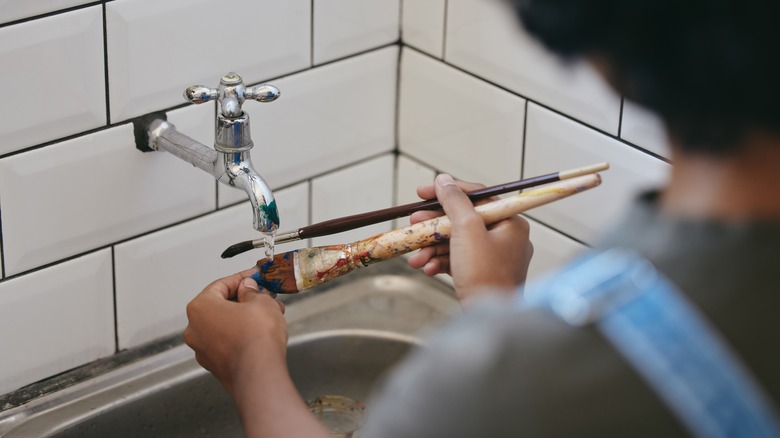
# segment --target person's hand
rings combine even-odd
[[[250,276],[258,270],[254,268],[213,282],[188,304],[187,309],[188,325],[184,333],[184,340],[195,352],[196,359],[201,366],[213,373],[228,391],[233,393],[236,381],[241,375],[244,368],[251,368],[254,362],[261,360],[277,362],[286,360],[287,328],[283,315],[285,305],[275,301],[267,291],[259,289],[257,283]]]
[[[524,281],[533,252],[533,247],[529,239],[529,223],[518,215],[488,226],[475,210],[471,201],[464,192],[471,191],[485,187],[479,184],[454,181],[448,174],[437,175],[434,185],[420,186],[417,191],[419,196],[424,199],[438,198],[446,214],[452,222],[452,232],[450,240],[420,250],[409,258],[408,263],[415,268],[422,268],[427,275],[446,273],[452,276],[459,299],[464,300],[480,289],[488,287],[495,287],[503,289],[514,289]],[[414,212],[410,219],[412,224],[439,216],[442,212],[426,211]]]

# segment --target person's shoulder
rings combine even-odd
[[[460,317],[444,327],[429,340],[427,347],[434,354],[456,354],[470,344],[469,350],[477,353],[485,362],[482,366],[491,367],[491,361],[497,364],[504,363],[515,356],[522,356],[523,360],[515,365],[524,368],[524,374],[532,373],[537,366],[541,370],[548,370],[550,362],[559,361],[561,355],[569,356],[592,352],[613,353],[612,349],[598,331],[592,327],[572,327],[543,307],[526,307],[518,305],[513,299],[494,296],[488,296],[478,302],[473,302]]]

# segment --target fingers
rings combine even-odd
[[[450,257],[435,257],[428,262],[423,268],[423,272],[428,276],[432,276],[443,273],[447,274],[451,274],[450,269]]]
[[[410,217],[410,224],[415,224],[427,220],[442,216],[444,215],[443,211],[439,210],[422,210],[413,213]]]
[[[238,302],[246,302],[251,300],[255,298],[260,292],[259,287],[255,280],[251,278],[244,278],[241,282],[237,289],[237,298]]]
[[[244,278],[249,277],[256,273],[258,270],[257,266],[217,280],[208,285],[201,293],[205,297],[219,298],[227,300],[236,298],[236,295],[239,285]]]
[[[441,243],[436,245],[423,248],[416,253],[413,254],[407,259],[410,266],[416,269],[423,267],[433,258],[437,256],[444,256],[449,254],[449,244],[445,243]]]
[[[442,205],[446,214],[450,219],[453,225],[453,236],[457,233],[484,233],[486,230],[483,220],[475,210],[471,201],[450,176],[445,174],[441,174],[436,177],[435,186],[437,197]]]
[[[417,187],[416,191],[418,196],[423,199],[432,199],[436,198],[435,184],[429,184]],[[456,184],[465,192],[469,192],[480,189],[487,187],[483,184],[463,181],[456,181]]]
[[[239,303],[245,303],[256,299],[262,295],[267,295],[273,299],[276,299],[276,294],[270,292],[264,288],[260,288],[255,280],[251,276],[243,279],[237,290],[237,299]],[[283,303],[277,301],[281,312],[284,314],[286,309]]]

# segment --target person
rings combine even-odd
[[[676,336],[705,325],[703,342],[703,353],[728,351],[702,368],[735,362],[749,397],[762,408],[730,412],[732,396],[704,408],[713,410],[698,426],[731,420],[730,436],[756,436],[740,426],[747,415],[733,412],[758,412],[772,425],[780,397],[780,355],[773,350],[780,328],[775,313],[780,303],[777,274],[780,270],[780,123],[779,63],[775,61],[780,36],[772,2],[757,0],[626,1],[622,0],[512,0],[525,27],[553,51],[568,59],[583,58],[592,64],[619,93],[659,113],[670,133],[672,173],[665,188],[641,195],[624,221],[606,235],[595,255],[543,281],[527,299],[553,296],[544,291],[565,280],[573,287],[600,294],[604,288],[585,286],[594,271],[616,269],[616,278],[626,278],[629,267],[639,266],[626,307],[655,297],[684,309],[683,317],[662,308],[646,312],[638,337],[661,327]],[[465,311],[400,365],[379,390],[360,436],[367,437],[654,436],[715,435],[698,428],[685,409],[681,387],[708,388],[727,380],[725,373],[653,375],[649,356],[631,356],[636,346],[610,315],[624,316],[612,300],[603,315],[571,311],[573,301],[547,300],[547,305],[521,305],[522,285],[532,252],[527,223],[518,217],[486,228],[463,192],[477,187],[439,174],[434,184],[417,189],[422,199],[437,197],[453,223],[451,240],[416,253],[408,263],[431,274],[450,273]],[[189,304],[185,340],[195,351],[198,362],[213,373],[234,396],[248,436],[329,436],[305,408],[288,376],[285,361],[286,333],[281,307],[249,278],[251,270],[214,282]],[[631,251],[591,270],[587,265],[612,248]],[[678,348],[677,367],[690,365],[688,348]],[[413,214],[413,223],[431,217],[431,212]],[[656,288],[645,294],[645,284]]]

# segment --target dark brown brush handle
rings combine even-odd
[[[441,209],[440,203],[434,199],[398,206],[334,219],[303,227],[298,230],[298,238],[303,239],[338,233],[389,220],[407,216],[416,211]],[[556,172],[531,178],[479,189],[468,193],[469,198],[474,202],[494,196],[558,181],[561,173]]]
[[[276,243],[285,243],[301,239],[323,236],[362,227],[384,221],[406,216],[416,211],[427,210],[436,210],[442,208],[437,199],[433,199],[335,219],[300,228],[300,229],[276,235]],[[493,196],[533,187],[558,181],[598,172],[609,168],[609,163],[603,162],[578,168],[570,169],[517,181],[476,190],[467,194],[473,202]],[[222,253],[221,258],[228,258],[263,245],[263,239],[257,239],[240,242],[229,247]]]

